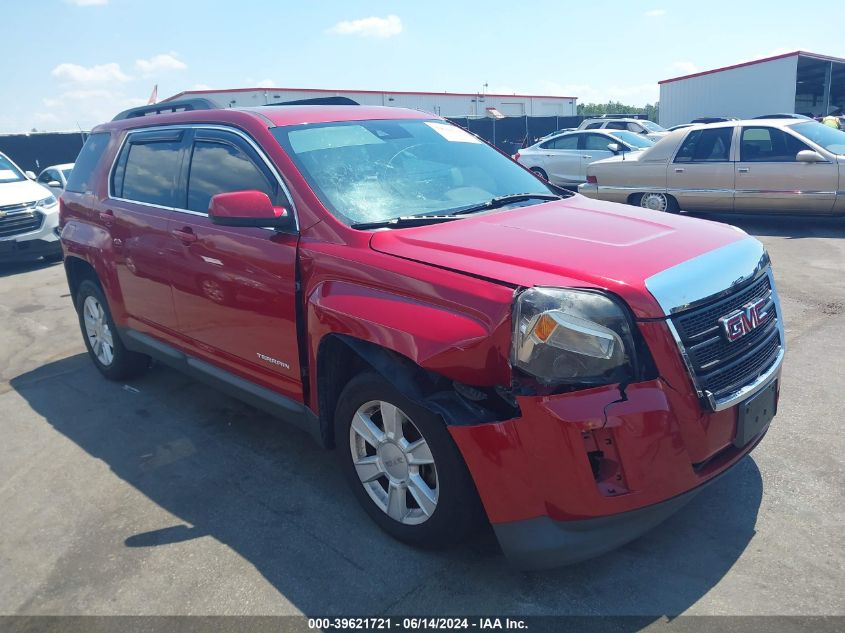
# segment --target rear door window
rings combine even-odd
[[[607,122],[606,129],[623,130],[628,129],[628,125],[626,122],[616,121]]]
[[[107,147],[110,139],[110,132],[90,134],[76,159],[74,167],[67,181],[66,190],[71,192],[84,193],[92,191],[93,187],[92,175]]]
[[[555,138],[542,145],[543,149],[568,150],[574,150],[578,148],[578,139],[579,135],[575,134]]]
[[[691,131],[683,142],[675,157],[675,163],[704,162],[729,162],[731,140],[733,133],[733,127],[723,127]]]
[[[112,177],[112,193],[115,197],[137,202],[172,208],[178,206],[177,185],[181,168],[184,129],[160,132],[138,133],[130,135],[122,150]],[[74,167],[73,174],[77,173]]]
[[[595,122],[589,124],[584,128],[587,129],[598,129],[602,127],[603,123],[601,122]]]
[[[740,150],[740,161],[745,162],[795,162],[798,152],[810,149],[808,146],[795,137],[779,129],[766,127],[745,127],[742,131]]]
[[[200,132],[193,146],[187,189],[187,209],[194,211],[207,213],[211,197],[219,193],[248,190],[256,190],[266,193],[275,204],[282,204],[278,183],[266,167],[251,148],[234,134],[223,132]]]

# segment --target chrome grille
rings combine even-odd
[[[28,203],[24,203],[4,206],[0,206],[0,238],[9,237],[38,230],[42,224],[43,218],[42,214],[38,212],[34,209],[35,201]]]
[[[754,382],[775,364],[783,349],[783,345],[777,301],[770,275],[767,271],[728,296],[673,315],[671,321],[678,335],[679,343],[696,387],[712,404],[729,399],[732,395]],[[735,341],[728,341],[718,320],[749,303],[766,298],[766,316],[757,327]]]

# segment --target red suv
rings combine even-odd
[[[117,381],[137,376],[156,358],[303,428],[336,454],[364,510],[389,534],[412,545],[441,546],[463,539],[487,518],[507,556],[523,568],[554,566],[588,558],[627,542],[661,521],[743,457],[762,439],[776,411],[785,337],[769,258],[759,242],[732,226],[587,199],[552,187],[471,134],[427,113],[395,108],[313,105],[218,110],[193,101],[134,109],[93,130],[76,163],[74,184],[61,197],[61,226],[68,281],[89,355],[102,374]]]

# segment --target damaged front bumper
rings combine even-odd
[[[449,427],[472,475],[483,504],[505,554],[518,567],[529,569],[560,566],[593,557],[633,540],[675,512],[704,487],[735,464],[760,441],[767,427],[742,447],[735,446],[737,407],[716,412],[701,411],[692,394],[677,392],[661,378],[628,386],[623,400],[616,385],[556,395],[518,397],[520,417],[502,422]]]

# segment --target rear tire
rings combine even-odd
[[[408,399],[377,373],[365,373],[355,377],[344,388],[339,398],[335,416],[335,434],[337,457],[356,498],[376,524],[397,540],[419,547],[440,548],[456,544],[474,532],[482,522],[484,515],[475,487],[462,457],[441,419]]]
[[[673,196],[660,192],[637,193],[631,197],[631,204],[647,209],[661,212],[672,213],[679,213],[680,209],[676,200]]]
[[[99,284],[89,278],[81,282],[76,297],[76,305],[83,338],[90,357],[99,371],[108,379],[116,381],[123,380],[139,376],[148,368],[150,361],[148,356],[126,349],[121,340],[113,320],[105,297]]]
[[[529,169],[537,176],[542,179],[548,182],[549,180],[547,173],[541,168],[537,167],[533,167]]]

